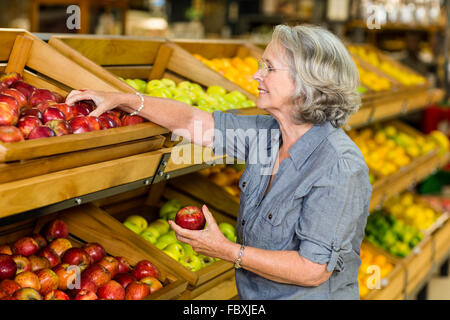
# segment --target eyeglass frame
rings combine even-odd
[[[275,68],[271,67],[269,68],[266,63],[262,60],[258,60],[258,71],[260,70],[262,71],[262,75],[264,78],[268,76],[269,70],[272,71],[278,70],[285,71],[290,71],[290,69],[286,68]]]

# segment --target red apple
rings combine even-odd
[[[36,89],[32,94],[29,99],[29,102],[31,106],[35,106],[42,102],[47,101],[52,101],[56,102],[57,99],[52,92],[46,89]]]
[[[79,110],[87,110],[88,114],[92,112],[92,111],[96,109],[96,105],[95,105],[94,101],[90,100],[82,100],[77,102],[73,105],[77,106],[81,106],[83,108]],[[83,115],[85,112],[86,111],[83,111]]]
[[[0,300],[8,296],[9,296],[4,290],[0,288]]]
[[[41,286],[38,276],[34,273],[30,271],[25,271],[20,273],[15,276],[14,281],[22,287],[20,288],[32,288],[40,292]]]
[[[36,116],[28,115],[20,118],[18,122],[17,126],[20,130],[23,136],[23,137],[27,138],[30,132],[35,128],[42,125],[42,122]]]
[[[150,288],[148,285],[141,282],[135,281],[128,285],[125,290],[125,300],[141,300],[146,297],[150,294]]]
[[[15,292],[21,288],[20,285],[13,280],[11,279],[5,279],[0,282],[0,288],[8,295],[13,295],[14,293]]]
[[[58,103],[51,106],[58,109],[65,115],[65,119],[68,120],[69,120],[76,115],[75,114],[73,110],[73,107],[68,105],[64,103]]]
[[[11,126],[1,126],[0,124],[0,141],[7,143],[14,142],[23,141],[24,139],[22,132],[17,127]]]
[[[149,261],[147,260],[143,260],[139,262],[138,262],[132,272],[133,276],[138,280],[139,280],[145,277],[150,276],[157,278],[159,276],[159,272],[157,268]]]
[[[150,293],[152,293],[162,288],[163,286],[161,282],[156,278],[155,277],[147,276],[149,277],[145,277],[140,280],[143,283],[149,286],[150,289]]]
[[[95,263],[99,262],[102,258],[106,256],[106,254],[105,250],[100,244],[96,243],[88,243],[82,246],[82,248],[91,256],[93,263]]]
[[[97,296],[101,299],[114,300],[123,300],[125,297],[125,289],[117,282],[113,280],[111,280],[99,288],[97,292]]]
[[[48,108],[58,104],[55,101],[51,100],[45,100],[31,107],[39,109],[43,114],[47,108],[48,110]]]
[[[52,107],[48,107],[43,113],[43,121],[45,124],[50,121],[53,120],[65,120],[65,116],[64,113],[57,108]]]
[[[119,271],[119,263],[117,259],[113,257],[109,256],[105,256],[103,259],[98,262],[98,264],[103,266],[104,268],[110,272],[112,279]]]
[[[102,266],[98,264],[94,264],[86,269],[82,274],[82,279],[85,278],[90,280],[94,282],[97,286],[97,287],[101,287],[102,286],[110,280],[111,280],[111,275],[109,271],[107,270]]]
[[[31,263],[27,257],[20,255],[13,255],[12,257],[15,263],[16,263],[17,269],[16,274],[18,274],[25,271],[31,271]]]
[[[16,297],[11,296],[7,296],[5,297],[0,299],[1,300],[19,300],[15,298]]]
[[[23,237],[15,242],[13,245],[13,252],[18,255],[22,255],[27,257],[36,253],[39,248],[39,247],[36,241],[31,237]]]
[[[1,245],[0,248],[0,254],[4,254],[11,255],[13,254],[11,247],[8,245]]]
[[[16,125],[18,121],[19,113],[16,101],[16,105],[12,105],[4,101],[0,101],[0,125],[3,126],[12,126]],[[13,99],[12,97],[8,96],[4,95],[9,98]]]
[[[47,246],[47,241],[42,235],[37,233],[33,233],[31,236],[36,242],[38,245],[39,249],[41,249]]]
[[[52,91],[52,93],[55,97],[56,100],[54,100],[58,103],[63,103],[65,100],[65,98],[60,94],[58,92]]]
[[[17,266],[12,256],[4,254],[0,254],[0,280],[9,279],[13,278],[16,274],[17,270]]]
[[[17,80],[19,81],[15,81],[10,87],[18,90],[23,94],[24,94],[27,100],[29,99],[32,94],[36,89],[35,87],[22,80]]]
[[[121,118],[122,124],[122,126],[126,126],[133,125],[145,122],[144,118],[143,118],[138,115],[125,115]]]
[[[54,240],[47,246],[50,248],[54,250],[58,256],[62,257],[65,252],[66,251],[71,248],[72,248],[72,244],[71,243],[68,239],[64,238],[58,238]]]
[[[63,290],[67,290],[69,287],[69,285],[73,285],[76,281],[77,274],[76,269],[75,267],[66,263],[62,263],[53,268],[53,270],[58,277],[59,279],[59,284],[58,289]]]
[[[13,297],[18,300],[42,300],[42,297],[40,293],[36,289],[29,287],[25,287],[20,289],[15,292]]]
[[[82,290],[88,290],[93,292],[96,293],[98,289],[98,286],[91,280],[87,278],[83,278],[83,276],[80,281],[80,285],[79,288],[75,288],[69,291],[70,295],[73,297],[74,297]]]
[[[32,255],[28,257],[28,258],[31,264],[31,271],[34,272],[38,271],[42,269],[50,268],[50,263],[48,259],[44,257],[40,256]]]
[[[101,116],[100,115],[99,120],[101,124],[101,128],[102,130],[107,129],[114,128],[118,127],[117,123],[111,118],[107,116]]]
[[[119,283],[125,288],[131,283],[137,280],[136,279],[131,273],[122,272],[115,275],[116,276],[112,279]]]
[[[83,271],[89,266],[91,262],[91,258],[88,253],[84,250],[80,248],[69,248],[64,254],[62,258],[62,263],[67,263],[71,265],[75,265],[79,267],[81,271]]]
[[[35,128],[29,133],[28,138],[30,140],[56,136],[55,132],[50,128],[47,126],[39,126]]]
[[[69,120],[69,125],[71,126],[72,130],[73,133],[76,134],[81,133],[88,132],[92,131],[91,126],[90,128],[89,122],[86,118],[85,116],[76,116]]]
[[[44,299],[47,300],[70,300],[70,297],[64,292],[60,290],[53,290],[55,291],[51,291],[46,294]]]
[[[46,247],[37,252],[37,255],[40,256],[47,258],[50,264],[50,268],[52,268],[61,263],[61,259],[59,255],[53,249],[49,247]]]
[[[0,76],[0,81],[4,83],[8,87],[10,87],[14,82],[19,81],[23,81],[23,77],[19,73],[15,72],[10,72]]]
[[[98,300],[98,298],[95,292],[92,291],[87,289],[84,289],[79,292],[78,292],[74,298],[74,300]]]
[[[116,257],[114,257],[118,260],[119,264],[119,268],[118,272],[122,273],[123,272],[129,272],[131,269],[131,267],[129,263],[124,257],[118,256]]]
[[[27,99],[25,95],[18,90],[17,89],[9,88],[1,91],[0,93],[11,96],[11,97],[15,98],[18,104],[19,110],[23,107],[27,106]]]
[[[47,126],[53,130],[57,136],[67,135],[72,133],[72,130],[67,121],[63,120],[58,120],[54,119],[56,120],[51,120],[47,122],[46,121],[46,126]]]
[[[86,120],[87,119],[92,130],[92,131],[96,131],[101,130],[101,123],[98,117],[92,116],[86,116]]]
[[[56,239],[61,238],[67,238],[69,234],[69,230],[67,225],[63,220],[59,219],[56,219],[49,222],[45,225],[43,229],[43,233],[47,240],[50,242]]]
[[[27,108],[22,108],[20,113],[20,117],[28,116],[28,115],[37,117],[41,122],[43,121],[43,117],[42,113],[38,108],[32,107],[25,107]]]
[[[87,107],[79,102],[78,102],[74,104],[72,108],[73,110],[74,116],[88,116],[90,112],[88,107]]]
[[[205,218],[201,209],[195,206],[188,206],[183,208],[178,211],[175,217],[175,223],[181,227],[187,229],[196,230],[200,230],[204,228],[206,222]]]
[[[120,119],[116,114],[116,113],[112,111],[108,111],[99,116],[102,117],[108,117],[112,119],[116,123],[118,127],[122,126],[121,120]]]
[[[45,268],[40,270],[36,272],[37,277],[38,276],[41,286],[40,293],[44,295],[45,295],[51,291],[56,290],[58,289],[59,285],[59,278],[57,274],[52,270],[48,268]]]

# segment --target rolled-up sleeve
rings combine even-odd
[[[352,250],[351,241],[355,235],[358,220],[368,214],[365,203],[370,192],[367,188],[367,172],[363,170],[356,171],[342,158],[325,174],[315,183],[303,202],[302,211],[296,229],[296,236],[300,239],[299,254],[313,262],[321,264],[327,264],[327,271],[344,271],[343,256]]]

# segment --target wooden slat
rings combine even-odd
[[[172,56],[173,50],[174,49],[164,44],[160,46],[160,47],[152,69],[148,77],[148,80],[158,79],[162,78],[170,60]]]
[[[0,61],[7,61],[9,58],[17,36],[22,36],[25,34],[24,30],[16,29],[12,29],[0,28],[0,39],[1,43],[0,50]]]
[[[200,146],[189,143],[187,144],[179,144],[175,146],[171,149],[171,156],[164,172],[167,173],[178,170],[187,168],[197,164],[207,163],[211,161],[219,161],[224,160],[225,156],[218,156],[214,155],[211,148],[202,147]]]
[[[7,66],[5,70],[6,73],[12,72],[16,72],[22,74],[25,66],[27,62],[30,55],[30,51],[33,44],[33,40],[27,36],[17,35],[11,54],[9,58]]]

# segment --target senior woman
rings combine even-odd
[[[340,127],[345,124],[351,114],[357,111],[360,105],[360,98],[356,91],[359,79],[356,67],[344,46],[333,34],[319,27],[309,26],[290,27],[281,25],[275,28],[272,39],[263,54],[260,68],[253,77],[259,82],[258,107],[271,115],[241,116],[216,111],[211,114],[174,100],[146,96],[142,104],[138,95],[84,91],[72,91],[67,99],[70,104],[82,99],[93,99],[98,107],[91,115],[98,115],[117,106],[130,113],[140,108],[140,115],[173,131],[183,129],[192,142],[213,148],[216,154],[227,154],[246,161],[246,168],[239,183],[241,190],[240,208],[237,220],[237,244],[224,238],[206,205],[202,208],[207,220],[207,228],[199,231],[188,230],[170,222],[179,240],[188,243],[199,253],[223,259],[234,263],[236,268],[236,283],[240,299],[359,299],[357,275],[361,261],[359,255],[367,217],[371,192],[367,167],[360,151]],[[214,131],[213,135],[194,135],[194,123],[201,121],[203,133]]]

